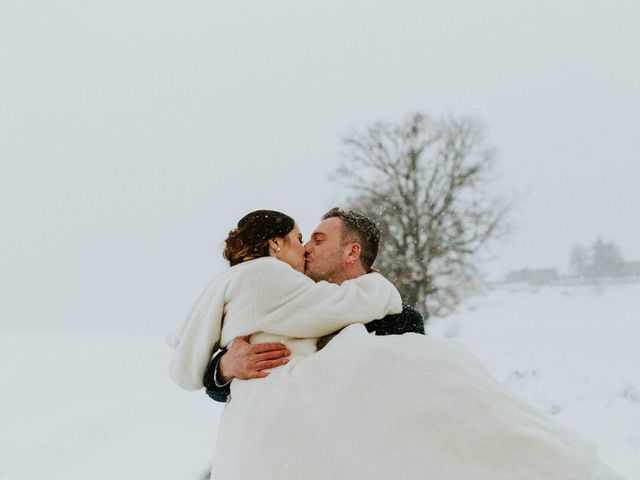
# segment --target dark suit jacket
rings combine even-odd
[[[424,322],[420,313],[408,305],[403,304],[402,312],[398,314],[388,315],[381,319],[375,320],[365,324],[366,329],[371,333],[375,333],[375,335],[400,335],[406,333],[414,333],[425,334]],[[220,402],[226,402],[230,394],[230,385],[218,387],[215,382],[215,373],[216,367],[221,357],[226,351],[226,349],[222,349],[215,354],[209,364],[205,373],[203,381],[207,394],[214,400]]]

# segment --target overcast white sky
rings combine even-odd
[[[241,1],[21,1],[0,2],[0,270],[0,329],[165,332],[178,322],[208,279],[221,266],[220,245],[227,231],[244,213],[257,208],[276,208],[294,215],[307,235],[323,212],[343,197],[326,179],[339,162],[340,137],[375,120],[396,121],[413,112],[475,115],[488,122],[491,142],[498,148],[504,188],[527,193],[517,213],[516,232],[485,268],[492,273],[527,266],[566,266],[569,250],[574,242],[590,243],[598,234],[617,241],[627,259],[640,259],[640,121],[640,3],[633,1],[358,1]]]

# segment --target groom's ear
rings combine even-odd
[[[358,262],[359,262],[360,258],[361,250],[361,245],[358,243],[352,243],[350,249],[347,254],[347,260],[346,260],[348,264],[352,264]]]

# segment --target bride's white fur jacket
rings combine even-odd
[[[213,457],[213,477],[228,480],[319,480],[334,479],[385,480],[390,478],[444,480],[586,480],[598,457],[593,447],[564,429],[548,417],[511,396],[467,350],[457,342],[415,334],[376,336],[369,334],[361,323],[401,311],[400,296],[394,287],[378,273],[363,276],[339,286],[323,282],[315,283],[279,260],[268,257],[249,261],[231,268],[209,284],[175,338],[176,351],[170,368],[172,378],[185,389],[199,389],[212,351],[241,335],[252,334],[251,342],[284,341],[292,352],[290,363],[276,369],[265,379],[232,381],[230,401],[224,407]],[[317,354],[314,339],[347,326]]]
[[[230,268],[212,280],[201,295],[177,333],[168,342],[176,348],[170,367],[171,378],[183,389],[196,390],[203,387],[203,376],[212,354],[219,346],[226,347],[235,337],[261,332],[281,337],[306,338],[316,338],[333,333],[352,323],[364,323],[402,311],[401,298],[396,288],[380,274],[372,273],[344,282],[341,286],[323,281],[317,283],[283,262],[272,257],[264,257],[244,262]],[[231,320],[226,323],[223,318]]]

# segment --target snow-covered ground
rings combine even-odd
[[[84,479],[189,479],[206,469],[221,408],[202,393],[182,392],[169,381],[166,366],[171,352],[160,337],[39,333],[0,333],[0,479],[20,480],[41,478],[67,480]],[[431,335],[457,337],[467,344],[515,393],[556,417],[558,421],[600,444],[602,458],[631,480],[640,476],[640,284],[597,288],[585,286],[500,290],[470,299],[455,316],[444,321],[433,320],[428,327]]]
[[[540,409],[554,416],[562,424],[597,442],[603,459],[630,480],[640,478],[640,283],[623,285],[546,287],[534,288],[514,287],[501,289],[469,300],[458,314],[443,321],[433,320],[429,330],[432,335],[457,337],[472,349],[501,382],[506,383],[514,393],[526,399]]]

